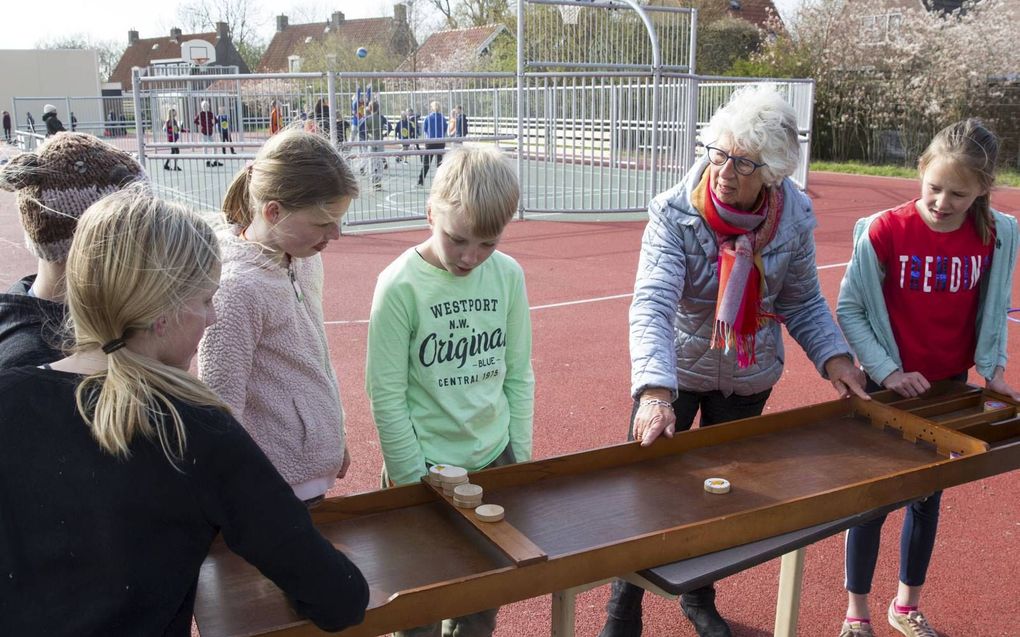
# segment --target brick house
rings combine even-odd
[[[415,51],[410,54],[396,70],[403,72],[448,72],[469,70],[483,60],[490,52],[492,46],[502,38],[513,38],[506,26],[499,24],[485,26],[445,30],[434,33]]]
[[[128,45],[109,78],[109,83],[119,83],[125,92],[132,90],[132,68],[137,66],[146,69],[163,64],[169,64],[186,62],[196,57],[215,58],[215,64],[221,66],[237,66],[240,73],[249,73],[250,70],[231,40],[228,24],[218,21],[215,32],[183,34],[179,28],[172,28],[168,36],[152,38],[140,38],[138,31],[132,30],[128,31]],[[182,44],[189,47],[189,51],[182,51]],[[207,51],[208,55],[197,55],[202,50]]]
[[[385,50],[402,59],[418,46],[407,21],[407,7],[401,3],[393,6],[393,17],[388,17],[347,20],[342,12],[334,11],[328,21],[302,24],[290,24],[287,15],[277,15],[276,20],[276,31],[258,65],[258,72],[301,72],[302,50],[312,43],[321,43],[331,36],[370,50]]]

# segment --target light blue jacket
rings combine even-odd
[[[866,373],[879,384],[894,371],[903,368],[892,330],[882,290],[883,274],[868,233],[869,225],[885,211],[857,220],[854,231],[854,250],[841,285],[837,306],[838,321]],[[1017,219],[993,210],[996,238],[990,269],[981,282],[980,303],[977,318],[977,339],[975,362],[979,374],[987,379],[992,377],[997,366],[1005,367],[1007,359],[1007,311],[1009,306],[1013,271],[1017,255]]]
[[[649,221],[644,233],[630,316],[630,348],[632,363],[632,396],[636,398],[648,387],[669,388],[675,394],[677,388],[695,392],[720,391],[724,394],[750,395],[771,388],[781,376],[785,357],[780,324],[770,320],[756,333],[756,363],[742,370],[737,365],[735,352],[710,348],[718,289],[718,248],[715,235],[689,201],[708,164],[704,158],[691,170],[680,184],[656,197],[649,206]],[[824,377],[824,362],[837,355],[849,355],[850,351],[819,289],[812,229],[817,225],[809,199],[787,178],[780,184],[784,194],[784,210],[774,238],[761,254],[765,275],[762,306],[765,311],[782,315],[790,333]]]

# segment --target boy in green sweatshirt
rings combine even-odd
[[[515,212],[520,194],[519,182],[508,160],[495,148],[461,147],[447,155],[432,185],[426,214],[432,234],[422,243],[403,253],[378,276],[369,323],[366,382],[385,463],[384,484],[416,483],[433,464],[453,464],[472,471],[531,459],[534,382],[531,360],[531,325],[523,272],[517,261],[496,249],[503,232]],[[488,637],[494,629],[497,608],[472,615],[446,620],[446,633],[469,637]],[[439,635],[439,624],[397,633],[404,636]]]

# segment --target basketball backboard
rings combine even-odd
[[[196,64],[207,64],[216,62],[216,51],[214,45],[204,40],[195,39],[181,43],[181,58],[189,62]]]

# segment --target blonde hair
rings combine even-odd
[[[520,187],[517,175],[507,158],[495,147],[459,147],[445,155],[431,188],[429,202],[433,214],[458,214],[468,225],[472,233],[480,237],[493,237],[500,234],[513,217],[520,197]]]
[[[238,172],[226,193],[222,208],[228,222],[245,227],[251,224],[257,210],[270,201],[277,201],[286,209],[296,209],[320,206],[344,197],[357,197],[358,186],[352,171],[337,151],[326,138],[297,128],[288,128],[269,139],[261,148],[252,164]]]
[[[990,193],[996,178],[996,166],[999,149],[999,141],[995,134],[986,127],[980,119],[970,118],[950,125],[939,131],[918,160],[919,175],[922,179],[927,168],[937,160],[951,162],[956,168],[969,174],[985,193],[977,197],[971,207],[976,228],[983,243],[987,245],[991,239],[994,223],[989,204]]]
[[[95,350],[112,341],[151,329],[157,319],[166,315],[174,319],[184,303],[215,284],[210,277],[221,261],[213,229],[196,214],[179,206],[154,198],[145,186],[132,186],[101,199],[87,210],[80,221],[71,246],[66,268],[67,302],[76,351]],[[113,455],[128,458],[130,444],[137,433],[158,440],[169,461],[182,460],[186,445],[185,427],[172,399],[200,406],[211,406],[228,409],[212,391],[190,374],[123,347],[107,355],[108,369],[86,377],[76,389],[76,405],[101,448]]]

